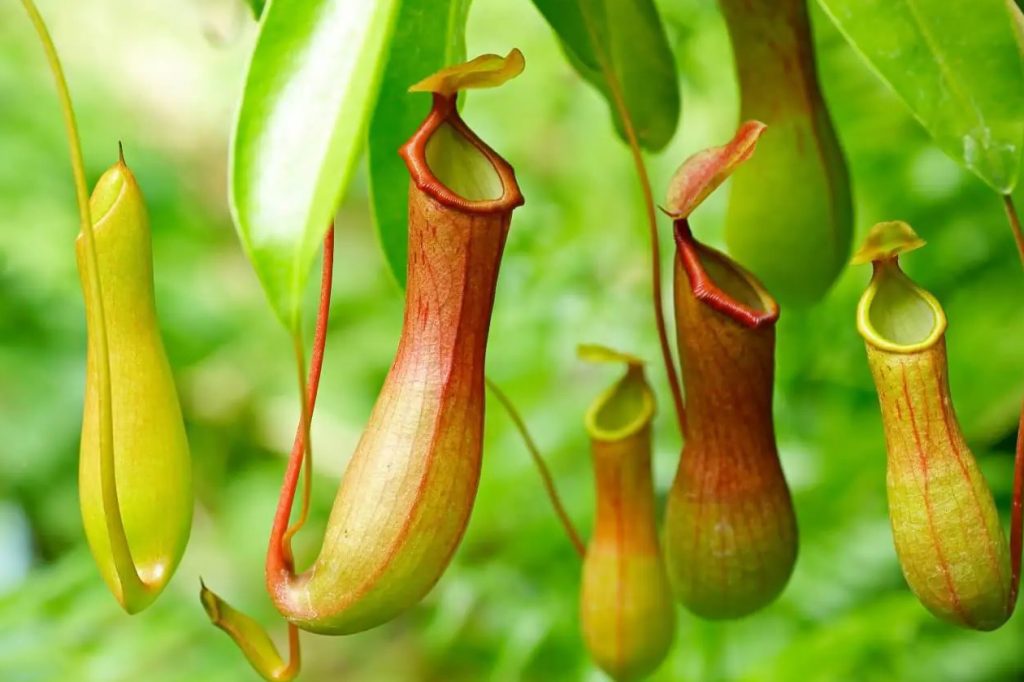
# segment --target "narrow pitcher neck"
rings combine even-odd
[[[750,425],[757,423],[770,425],[774,372],[775,327],[778,315],[778,305],[754,277],[723,254],[696,242],[685,225],[676,224],[677,254],[674,283],[678,348],[686,394],[691,437],[695,437],[717,424]]]
[[[651,430],[649,426],[621,440],[615,441],[593,440],[591,446],[595,473],[597,508],[594,537],[594,543],[601,544],[622,545],[621,549],[631,548],[638,551],[658,551],[651,465]]]
[[[486,342],[500,261],[509,226],[511,212],[475,214],[445,206],[411,184],[410,191],[409,254],[408,258],[406,306],[402,337],[402,349],[415,349],[447,357],[471,350],[482,353]]]

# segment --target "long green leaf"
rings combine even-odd
[[[388,45],[398,0],[271,0],[264,11],[259,36],[252,56],[233,141],[230,186],[232,210],[241,240],[274,309],[284,324],[293,330],[299,321],[301,296],[312,263],[358,158],[368,116],[376,96],[380,70]]]
[[[413,134],[429,109],[429,97],[408,94],[409,86],[442,68],[465,60],[465,26],[471,0],[402,0],[392,41],[392,49],[385,68],[377,104],[369,129],[369,166],[372,203],[379,236],[386,260],[398,283],[404,287],[406,273],[408,193],[409,178],[405,165],[398,155],[398,148]]]
[[[680,97],[674,60],[660,17],[652,0],[532,0],[557,35],[570,61],[581,76],[596,87],[609,102],[617,132],[625,138],[624,123],[618,115],[614,98],[621,97],[641,146],[654,151],[664,147],[675,133],[680,113]]]
[[[1024,67],[1007,0],[975,0],[955,2],[948,0],[818,0],[851,44],[899,95],[944,151],[960,162],[1000,193],[1009,193],[1015,185],[1024,145]]]

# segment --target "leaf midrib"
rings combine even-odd
[[[979,125],[984,125],[984,119],[973,98],[959,87],[957,79],[953,77],[952,73],[947,63],[947,57],[942,51],[922,18],[921,12],[917,5],[917,0],[904,0],[907,8],[920,32],[925,44],[935,57],[935,62],[941,76],[951,94],[962,103],[967,105],[967,109],[972,113]]]

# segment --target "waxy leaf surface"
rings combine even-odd
[[[944,0],[820,0],[821,4],[852,45],[892,87],[942,148],[1001,194],[1010,192],[1016,183],[1024,140],[1024,75],[1020,44],[1015,33],[1010,5],[1004,0],[973,0],[967,3]]]
[[[409,87],[426,76],[446,66],[465,60],[465,26],[470,0],[404,0],[400,7],[392,41],[392,47],[385,66],[378,99],[369,130],[369,169],[373,211],[382,248],[389,267],[400,285],[404,286],[406,277],[408,201],[408,174],[405,164],[398,154],[398,149],[412,135],[430,109],[429,96],[408,94]]]
[[[673,136],[680,116],[680,98],[674,60],[659,14],[652,0],[532,0],[557,35],[570,61],[579,74],[598,89],[609,102],[617,131],[625,139],[624,124],[617,111],[616,99],[620,97],[630,118],[640,146],[654,151],[665,146]]]
[[[301,297],[310,268],[359,155],[366,122],[376,97],[379,71],[389,43],[397,0],[275,0],[267,5],[250,65],[234,137],[230,167],[231,206],[241,240],[275,311],[289,329],[298,323]]]

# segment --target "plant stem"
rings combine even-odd
[[[290,622],[287,625],[289,648],[289,663],[285,670],[280,673],[277,679],[282,682],[286,682],[294,679],[298,674],[301,668],[301,645],[299,628],[294,624]]]
[[[266,558],[266,571],[269,585],[272,576],[294,572],[294,557],[290,541],[308,519],[312,480],[312,450],[310,434],[312,414],[316,403],[324,356],[333,280],[334,228],[333,223],[324,237],[320,296],[308,377],[306,371],[300,329],[293,330],[300,388],[300,416],[273,523]],[[281,656],[261,626],[249,617],[232,609],[229,616],[222,615],[218,607],[223,601],[213,593],[209,593],[213,606],[209,606],[204,598],[204,605],[214,624],[229,634],[263,678],[275,682],[289,682],[299,674],[301,666],[301,646],[299,628],[289,621],[288,626],[289,658],[286,667],[267,669],[267,665],[276,665]],[[293,525],[289,526],[298,480],[305,463],[303,498],[299,517]],[[208,593],[204,585],[203,594]]]
[[[297,382],[300,401],[300,417],[294,446],[301,452],[301,462],[300,469],[303,473],[303,490],[299,516],[285,532],[282,541],[291,556],[290,546],[292,537],[303,527],[308,518],[312,481],[312,455],[310,399],[307,393],[307,384],[303,342],[301,331],[297,326],[292,336],[296,365]]]
[[[490,379],[485,377],[485,381],[488,387],[507,412],[521,436],[540,474],[545,489],[557,516],[575,550],[581,557],[585,555],[586,548],[566,511],[556,490],[552,476],[542,456],[523,419],[507,395]]]
[[[651,244],[651,263],[652,297],[660,348],[680,430],[685,440],[687,430],[687,423],[684,400],[678,373],[672,352],[665,321],[662,290],[660,245],[657,222],[657,212],[649,177],[633,122],[622,92],[621,85],[600,40],[586,5],[581,10],[585,26],[599,62],[616,112],[622,123],[623,130],[634,162],[643,197]]]
[[[1024,267],[1024,231],[1022,231],[1021,221],[1011,194],[1003,194],[1003,201],[1009,224],[1014,237],[1022,265]]]
[[[1011,581],[1009,601],[1009,607],[1011,611],[1015,607],[1019,591],[1021,574],[1022,552],[1024,545],[1022,541],[1022,531],[1024,531],[1024,503],[1022,499],[1024,495],[1024,403],[1022,403],[1021,415],[1019,420],[1014,469],[1014,478],[1012,496],[1010,536],[1011,570]]]
[[[664,315],[661,276],[661,261],[656,209],[649,178],[638,142],[630,122],[624,116],[624,126],[644,198],[646,216],[649,229],[651,245],[652,281],[652,296],[660,348],[680,430],[685,439],[687,431],[687,422],[684,401],[675,361],[672,353]]]
[[[310,435],[311,420],[316,401],[323,362],[329,316],[333,276],[334,242],[334,228],[332,224],[324,239],[320,297],[308,378],[303,387],[301,379],[305,374],[303,354],[301,344],[297,348],[297,362],[300,379],[301,402],[300,422],[297,428],[273,525],[267,559],[268,572],[282,567],[289,571],[294,570],[294,560],[290,542],[295,533],[302,527],[308,517],[312,475],[312,451]],[[300,472],[305,464],[304,494],[299,517],[293,526],[287,526],[290,519]]]
[[[722,679],[723,668],[724,632],[726,625],[721,621],[704,621],[701,625],[702,639],[702,679],[712,680],[717,679]]]
[[[68,141],[82,236],[88,260],[87,279],[96,312],[94,335],[97,361],[100,464],[101,487],[106,527],[114,566],[125,602],[135,601],[134,597],[143,595],[149,588],[138,575],[128,542],[121,513],[116,483],[113,441],[112,386],[109,347],[98,257],[89,204],[84,162],[76,120],[66,79],[54,44],[44,21],[32,0],[21,1],[38,35],[54,78]]]
[[[1018,435],[1014,466],[1014,478],[1012,496],[1010,536],[1011,568],[1011,580],[1009,606],[1011,613],[1015,606],[1019,592],[1021,573],[1024,527],[1024,479],[1024,403],[1022,409],[1018,429]],[[1002,198],[1010,227],[1016,243],[1022,266],[1024,268],[1024,234],[1022,230],[1021,221],[1011,194],[1007,193]]]

